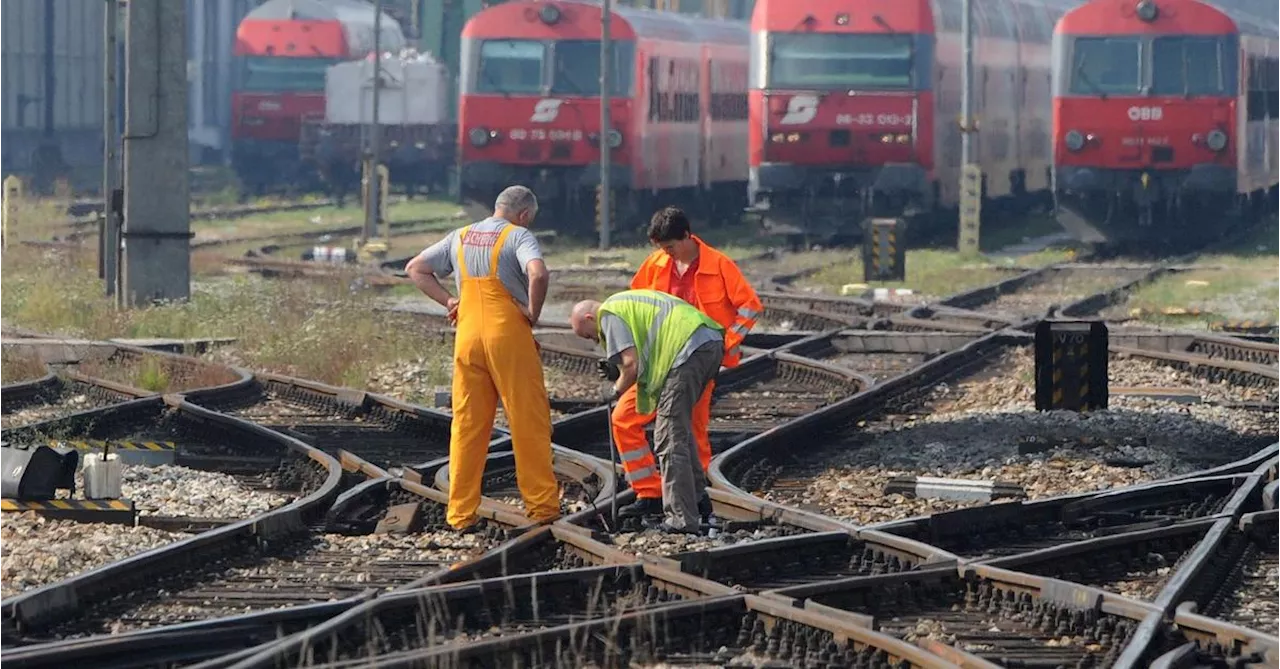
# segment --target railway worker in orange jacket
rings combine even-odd
[[[540,356],[532,332],[543,306],[550,278],[537,241],[528,228],[536,216],[538,205],[533,192],[522,186],[511,186],[498,195],[492,217],[457,230],[410,261],[405,270],[421,291],[446,308],[456,327],[452,389],[452,412],[449,467],[450,486],[447,522],[456,529],[466,530],[476,525],[483,475],[498,399],[502,401],[509,422],[518,484],[530,521],[548,522],[560,516],[558,485],[552,467],[550,411]],[[454,271],[459,295],[453,298],[437,279]]]
[[[687,217],[681,209],[668,206],[654,213],[649,228],[649,239],[658,249],[648,256],[633,278],[630,289],[650,289],[674,295],[694,306],[724,328],[724,355],[720,364],[727,369],[736,366],[741,358],[740,345],[763,309],[761,301],[734,261],[693,234]],[[645,434],[645,427],[654,420],[654,415],[637,412],[637,391],[634,385],[621,396],[612,414],[611,427],[628,482],[638,496],[636,502],[619,510],[621,516],[642,516],[662,514],[662,479]],[[711,400],[714,387],[714,379],[695,405],[692,426],[703,471],[708,471],[712,454],[709,433]],[[699,499],[699,511],[705,521],[712,511],[709,498]],[[613,374],[605,364],[601,373]]]

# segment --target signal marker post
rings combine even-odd
[[[1102,321],[1040,321],[1035,332],[1035,403],[1037,411],[1064,410],[1082,412],[1107,408],[1109,399],[1108,378],[1108,328]]]
[[[864,281],[905,281],[905,232],[906,222],[899,218],[869,218],[864,221],[863,238],[863,251]]]
[[[18,224],[17,218],[23,191],[21,179],[15,175],[10,175],[3,180],[3,205],[2,220],[0,220],[0,247],[7,249],[11,240],[10,229]]]
[[[602,0],[602,11],[600,63],[600,129],[598,134],[600,150],[600,179],[598,200],[599,246],[600,250],[609,250],[611,243],[611,150],[608,140],[608,133],[611,128],[610,97],[610,85],[612,77],[611,0]]]
[[[975,130],[973,103],[973,13],[972,0],[962,0],[962,44],[963,64],[961,74],[961,173],[958,247],[961,252],[977,253],[979,249],[979,231],[981,188],[981,167],[974,163],[972,135]]]

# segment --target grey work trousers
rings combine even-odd
[[[695,350],[686,361],[671,370],[659,394],[654,431],[655,453],[660,467],[663,491],[663,509],[666,522],[674,528],[696,530],[701,526],[697,504],[706,487],[706,476],[700,461],[692,427],[692,411],[708,384],[713,381],[718,372],[723,353],[723,342],[715,341],[706,343]]]

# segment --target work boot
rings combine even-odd
[[[665,534],[676,534],[701,535],[701,528],[694,527],[676,528],[665,520],[653,528],[656,531]]]
[[[631,504],[621,507],[618,512],[619,517],[627,518],[632,517],[639,517],[651,515],[660,515],[664,512],[661,498],[640,498]]]

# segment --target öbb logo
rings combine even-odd
[[[563,100],[557,99],[541,99],[536,105],[530,120],[537,123],[548,123],[553,121],[558,117],[558,113]]]
[[[1131,106],[1127,112],[1128,116],[1131,121],[1160,121],[1163,117],[1163,109],[1159,106]]]
[[[790,98],[785,114],[779,123],[790,125],[807,123],[813,120],[816,116],[818,108],[818,97],[811,95],[795,95]]]

